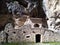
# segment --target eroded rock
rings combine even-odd
[[[60,24],[58,24],[60,21],[59,22],[60,18],[59,20],[60,16],[60,0],[43,0],[43,8],[45,12],[47,17],[48,17],[49,20],[47,21],[48,25],[48,28],[55,31],[56,30],[60,30],[59,28],[58,28]],[[56,25],[57,24],[59,25]]]

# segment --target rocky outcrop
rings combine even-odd
[[[48,19],[47,24],[48,22],[48,28],[52,30],[60,30],[59,26],[60,28],[60,23],[59,25],[60,21],[60,0],[43,0],[43,8],[45,11],[46,15]]]

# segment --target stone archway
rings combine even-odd
[[[40,34],[36,34],[35,38],[36,37],[35,41],[36,39],[36,43],[41,42],[41,35]]]

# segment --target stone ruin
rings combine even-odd
[[[45,12],[48,19],[47,22],[42,18],[31,18],[29,17],[25,18],[27,17],[23,18],[25,17],[18,18],[14,18],[15,22],[14,21],[15,27],[12,27],[14,26],[10,23],[8,23],[5,27],[4,31],[1,31],[0,34],[0,42],[60,42],[60,7],[59,9],[60,1],[58,0],[43,0],[43,8]],[[48,25],[48,26],[47,27],[47,25]]]
[[[15,22],[15,27],[13,27],[13,25],[11,23],[9,23],[5,27],[4,31],[1,31],[1,33],[0,33],[0,42],[9,42],[10,44],[11,42],[59,42],[60,41],[60,32],[58,31],[58,32],[52,31],[52,30],[50,30],[47,27],[43,27],[46,26],[46,23],[44,22],[44,23],[42,23],[43,22],[42,20],[43,20],[42,18],[29,18],[28,16],[27,18],[17,18],[18,19],[17,22]],[[38,20],[37,22],[36,20]],[[20,25],[20,24],[22,24]],[[45,25],[43,26],[43,25]],[[15,20],[16,20],[16,19]]]

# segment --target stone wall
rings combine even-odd
[[[60,40],[59,37],[60,39],[60,34],[57,32],[49,31],[45,31],[43,38],[43,42],[60,42]]]
[[[59,42],[60,40],[60,33],[59,32],[55,32],[44,28],[34,27],[36,28],[31,28],[31,25],[24,25],[21,27],[19,28],[21,29],[14,29],[10,23],[9,23],[5,26],[5,30],[0,33],[0,42],[7,42],[5,41],[12,42],[36,42],[37,38],[36,40],[36,35],[39,35],[37,34],[41,35],[40,38],[40,42]],[[3,32],[4,32],[4,33],[3,34]],[[6,36],[6,34],[7,34],[7,35]]]

